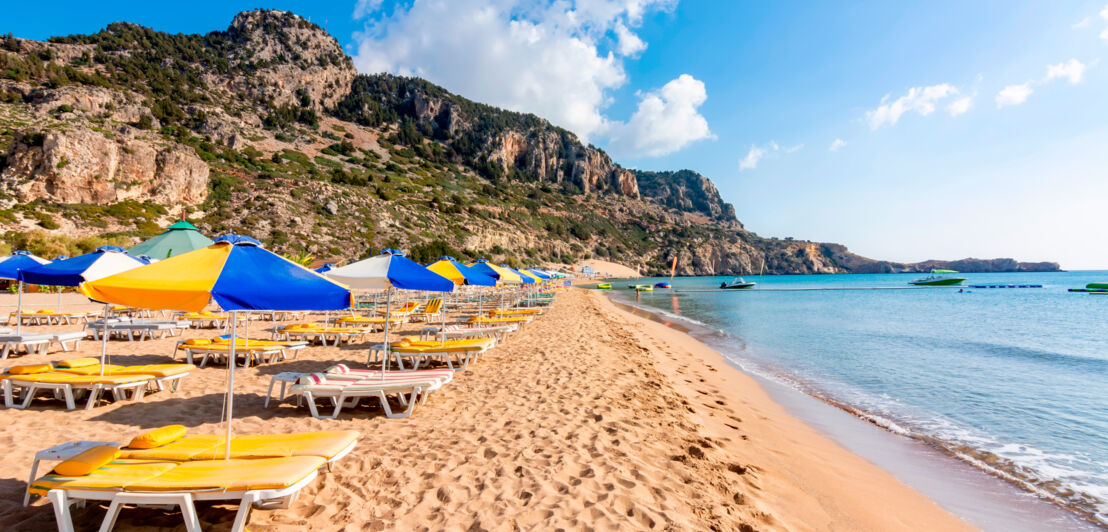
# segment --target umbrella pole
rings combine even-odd
[[[62,307],[62,294],[63,288],[64,287],[58,286],[56,287],[58,296],[57,301],[57,311],[60,312]]]
[[[389,332],[391,317],[391,310],[392,288],[388,287],[386,295],[386,310],[384,330],[384,339],[383,343],[384,347],[381,373],[382,377],[382,381],[384,381],[384,374],[387,370],[389,359],[391,352],[389,341]]]
[[[23,282],[21,279],[18,286],[17,313],[17,329],[16,333],[17,335],[21,334],[22,312],[22,302],[23,286]]]
[[[232,333],[231,344],[228,367],[228,387],[226,401],[226,407],[225,460],[230,460],[231,436],[232,430],[231,425],[233,400],[234,378],[234,369],[236,361],[237,325],[238,311],[232,311],[232,318],[231,327]]]
[[[106,353],[108,332],[108,318],[109,304],[105,302],[104,311],[103,327],[101,333],[102,339],[101,344],[100,376],[105,376]]]

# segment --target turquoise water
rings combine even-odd
[[[1069,293],[1065,289],[1096,281],[1108,282],[1108,272],[965,274],[966,284],[987,283],[1043,284],[1041,289],[928,288],[903,290],[809,290],[830,288],[903,287],[918,274],[747,277],[759,284],[750,291],[727,292],[715,290],[726,277],[675,278],[672,289],[637,294],[641,305],[698,322],[719,332],[704,338],[745,369],[788,384],[851,411],[893,431],[921,439],[1104,524],[1108,524],[1108,295]],[[626,282],[613,283],[623,298],[635,299]],[[641,279],[634,283],[656,282],[665,279]]]

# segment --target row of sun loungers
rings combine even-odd
[[[243,360],[242,368],[265,363],[272,361],[282,361],[296,357],[297,351],[306,347],[309,343],[302,341],[275,341],[238,338],[235,344],[235,357]],[[226,364],[230,356],[231,341],[228,335],[209,340],[205,339],[192,339],[177,341],[172,358],[176,359],[177,351],[184,350],[187,364],[194,364],[196,357],[200,356],[199,367],[204,368],[209,361]]]
[[[100,442],[70,442],[69,448],[83,451],[65,457],[50,473],[36,478],[38,459],[33,466],[27,494],[47,497],[53,506],[59,531],[74,531],[70,507],[76,501],[105,501],[111,503],[100,530],[110,530],[124,504],[180,507],[186,530],[199,532],[200,525],[194,503],[198,501],[223,501],[240,506],[230,530],[244,531],[252,507],[287,508],[320,471],[349,453],[357,443],[358,432],[348,431],[234,436],[230,443],[231,460],[223,460],[226,440],[216,435],[187,435],[184,426],[172,425],[150,431],[133,439],[129,445],[121,448],[114,444],[85,446],[79,444]]]
[[[121,339],[125,338],[130,341],[159,338],[167,336],[177,336],[192,325],[188,320],[139,320],[128,318],[109,318],[106,325],[108,337]],[[104,332],[105,326],[104,319],[89,322],[86,327],[92,334],[94,340],[99,340]]]
[[[98,313],[80,312],[63,312],[46,309],[42,309],[37,311],[18,314],[14,312],[10,313],[6,323],[10,323],[14,320],[18,319],[21,325],[57,325],[83,322],[87,322],[89,318],[98,315]]]
[[[67,352],[78,347],[81,341],[85,339],[87,335],[84,331],[66,332],[24,333],[17,334],[10,331],[0,332],[0,359],[7,359],[8,356],[21,350],[29,354],[45,354],[51,345],[56,344],[63,350]]]

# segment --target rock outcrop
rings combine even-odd
[[[43,132],[28,129],[19,131],[0,176],[0,182],[21,201],[41,199],[61,203],[107,204],[128,199],[147,200],[167,204],[194,203],[202,201],[206,194],[209,174],[209,166],[193,153],[178,146],[164,146],[145,140],[120,135],[113,140],[98,132],[82,128],[69,131],[50,130]]]
[[[352,59],[346,56],[338,42],[320,27],[292,13],[270,10],[257,10],[241,13],[234,18],[229,29],[225,33],[234,44],[229,59],[237,63],[242,74],[229,78],[212,75],[205,80],[208,86],[225,90],[230,94],[244,93],[254,98],[271,101],[276,105],[299,105],[305,104],[319,112],[332,107],[346,94],[356,74]]]
[[[642,171],[634,172],[641,194],[645,197],[651,198],[668,207],[683,211],[700,213],[714,220],[737,222],[735,210],[732,205],[723,201],[718,190],[709,178],[690,170],[660,172]]]

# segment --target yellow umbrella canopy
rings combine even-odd
[[[457,285],[461,285],[465,283],[466,279],[464,275],[448,260],[440,260],[427,266],[428,269],[450,280]]]

